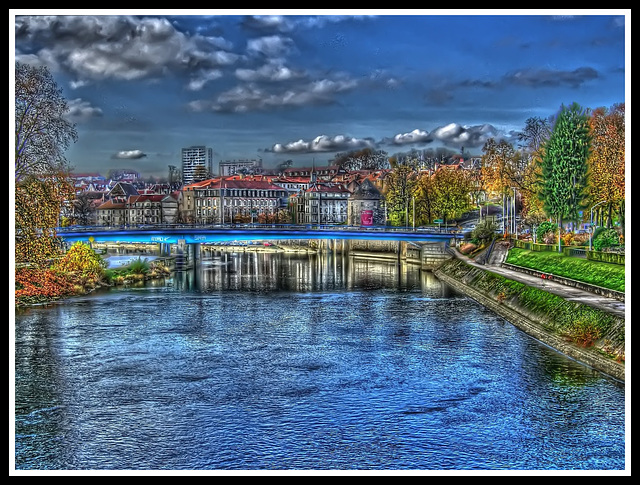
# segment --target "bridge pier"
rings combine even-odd
[[[432,242],[422,243],[420,251],[421,268],[427,270],[432,270],[445,261],[452,258],[452,256],[448,251],[449,243],[447,240],[442,242]]]

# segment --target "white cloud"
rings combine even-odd
[[[208,70],[221,66],[229,66],[238,61],[239,55],[223,50],[232,44],[221,37],[206,37],[199,34],[192,36],[179,31],[165,18],[138,18],[130,16],[77,16],[20,16],[15,18],[16,60],[27,59],[65,70],[77,79],[73,82],[76,86],[83,82],[108,78],[124,80],[142,79],[163,74],[168,70],[177,71],[196,69]],[[55,46],[49,49],[40,49],[41,45]]]
[[[428,132],[419,129],[415,129],[408,133],[399,134],[395,135],[392,139],[392,143],[398,145],[412,144],[421,143],[426,143],[432,140]]]
[[[284,56],[288,54],[292,51],[294,45],[292,40],[290,38],[276,35],[271,36],[267,36],[254,39],[249,39],[247,42],[247,52],[256,55],[263,55],[270,58],[276,58]]]
[[[101,117],[103,113],[101,109],[93,106],[89,102],[76,97],[75,99],[67,101],[69,110],[66,117],[72,122],[83,122],[95,117]]]
[[[374,148],[376,144],[371,138],[356,138],[343,135],[336,135],[332,137],[325,135],[320,135],[309,141],[300,140],[284,144],[275,144],[272,148],[267,150],[276,153],[301,153],[324,152],[334,152],[347,151],[364,148]]]
[[[120,151],[115,154],[114,154],[112,158],[121,159],[138,159],[146,157],[147,155],[140,150],[136,149],[137,150],[128,150]]]

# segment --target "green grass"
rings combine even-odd
[[[587,260],[582,258],[570,257],[554,252],[539,252],[516,248],[512,248],[509,252],[505,262],[523,267],[565,277],[621,292],[625,292],[625,266]]]

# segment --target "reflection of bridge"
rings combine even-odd
[[[420,259],[424,268],[429,268],[443,259],[448,259],[447,248],[452,239],[462,239],[462,233],[458,231],[431,229],[416,229],[378,226],[370,227],[335,225],[277,225],[241,224],[186,225],[157,225],[126,227],[107,227],[103,226],[62,228],[58,230],[58,235],[67,242],[84,241],[130,243],[147,243],[160,244],[160,253],[169,254],[173,245],[177,245],[178,254],[194,260],[199,258],[201,244],[213,244],[232,241],[272,241],[313,239],[314,240],[333,240],[333,247],[337,241],[342,240],[341,248],[351,248],[350,241],[362,240],[391,242],[395,247],[394,251],[399,259],[406,258],[408,252],[417,253],[414,259]]]

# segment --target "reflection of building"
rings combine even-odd
[[[256,160],[238,160],[219,162],[219,176],[232,176],[238,174],[260,174],[262,171],[262,162],[261,158]]]
[[[208,148],[204,146],[194,146],[182,149],[182,170],[183,184],[187,185],[197,180],[202,180],[209,176],[210,176],[212,170],[213,152],[212,148]]]
[[[386,223],[384,215],[383,197],[380,192],[369,179],[365,179],[354,191],[348,200],[348,225],[383,225]]]

